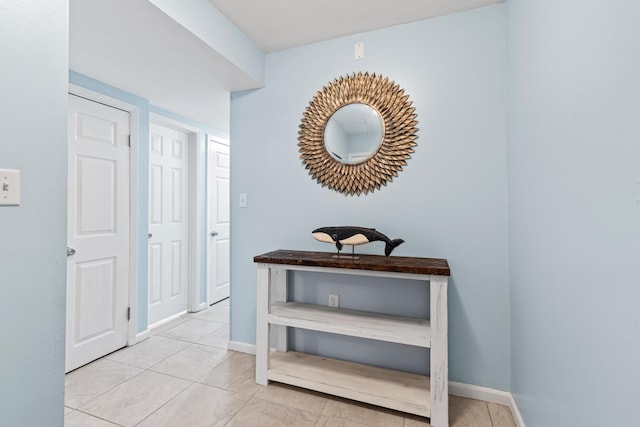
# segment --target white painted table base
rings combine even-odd
[[[272,380],[428,417],[433,427],[448,427],[448,349],[447,276],[281,264],[257,263],[256,383],[265,385]],[[431,316],[429,320],[396,317],[293,303],[287,305],[287,270],[308,271],[419,280],[429,282]],[[392,342],[398,342],[431,348],[430,367],[431,377],[410,374],[293,352],[287,352],[287,327],[296,327]],[[270,332],[271,328],[276,328],[277,343],[270,343]],[[402,385],[396,389],[388,382],[398,378]],[[277,349],[277,354],[271,355],[271,348]],[[400,332],[407,330],[408,323],[412,333]],[[270,358],[274,358],[274,366],[270,366]],[[375,379],[365,382],[370,376]]]

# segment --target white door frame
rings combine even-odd
[[[189,245],[188,254],[189,258],[188,287],[188,312],[196,312],[207,308],[206,302],[201,302],[201,256],[203,249],[201,236],[206,233],[204,215],[199,215],[200,212],[204,212],[204,201],[202,195],[204,191],[204,181],[205,143],[204,136],[198,127],[188,125],[182,122],[151,112],[149,118],[149,122],[174,129],[186,133],[189,137],[188,164],[189,170],[188,193],[189,226],[188,231]]]
[[[138,124],[139,112],[137,106],[113,98],[95,91],[70,83],[68,93],[96,102],[128,112],[130,124],[131,143],[129,172],[130,196],[129,205],[130,209],[129,216],[130,235],[129,254],[130,265],[129,270],[129,296],[130,318],[128,323],[127,340],[127,346],[134,345],[137,341],[137,297],[138,249],[138,226],[137,222],[139,205],[138,200],[138,160],[139,152],[138,133],[139,129]]]

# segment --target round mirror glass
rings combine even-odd
[[[384,122],[378,111],[368,105],[361,103],[353,103],[344,106],[335,111],[326,124],[324,131],[324,144],[326,149],[333,158],[345,164],[354,164],[361,163],[373,157],[382,144],[384,131]]]

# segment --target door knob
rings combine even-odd
[[[216,237],[219,233],[216,231],[212,231],[211,234],[212,237]]]
[[[76,250],[74,248],[67,246],[67,255],[68,257],[76,254]]]
[[[148,233],[148,238],[152,238],[152,233]]]

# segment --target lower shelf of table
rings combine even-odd
[[[430,378],[426,376],[401,372],[297,352],[272,352],[270,359],[270,366],[267,377],[271,380],[392,409],[430,418],[431,408]]]

